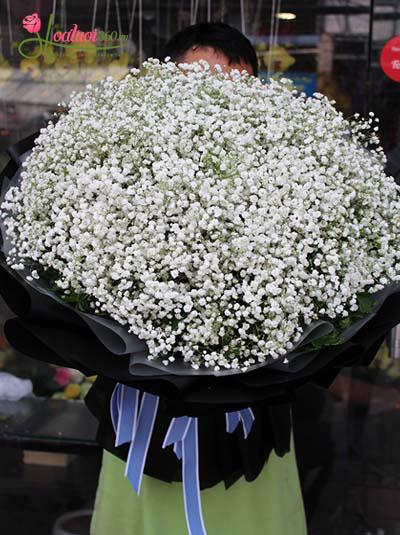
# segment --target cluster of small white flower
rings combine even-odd
[[[205,63],[181,66],[149,59],[142,71],[134,70],[122,81],[107,80],[72,97],[67,114],[43,130],[24,168],[21,185],[10,189],[2,208],[8,234],[14,244],[10,261],[16,269],[29,262],[58,274],[56,282],[61,294],[83,294],[90,297],[93,311],[109,315],[148,343],[150,359],[160,358],[166,365],[180,356],[194,367],[241,369],[287,353],[299,339],[305,326],[317,318],[344,317],[357,309],[357,294],[363,291],[374,292],[399,279],[400,216],[397,185],[383,171],[384,156],[379,148],[366,151],[358,136],[366,127],[353,128],[325,97],[306,98],[295,93],[287,80],[265,84],[245,73],[211,73]]]

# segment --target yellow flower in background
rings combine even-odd
[[[55,62],[57,58],[57,54],[54,52],[53,48],[50,47],[44,51],[43,56],[43,61],[45,65],[53,65]]]
[[[122,53],[121,53],[118,59],[113,61],[117,61],[118,64],[122,66],[129,66],[130,56],[128,52],[124,52]]]
[[[72,48],[72,44],[70,49],[70,46],[66,49],[64,58],[66,62],[73,66],[78,65],[79,61],[79,57],[78,53],[81,51],[77,51],[76,48]]]
[[[266,67],[268,66],[269,60],[273,71],[285,71],[291,67],[295,62],[295,58],[289,54],[287,50],[283,46],[275,45],[269,50],[265,53],[263,57],[263,61]]]
[[[57,58],[57,55],[54,50],[52,46],[44,47],[44,48],[39,56],[40,47],[36,46],[38,47],[35,47],[32,54],[36,59],[41,60],[42,60],[45,65],[53,65]]]
[[[265,42],[260,41],[255,47],[255,48],[257,52],[261,52],[267,50],[267,43]]]
[[[81,389],[80,385],[79,385],[75,383],[70,383],[65,389],[65,394],[68,400],[69,399],[75,399],[80,397]]]
[[[83,42],[76,42],[72,43],[67,47],[65,49],[65,56],[72,64],[76,64],[81,62],[87,65],[91,65],[96,61],[97,53],[97,49],[96,44],[88,41]]]

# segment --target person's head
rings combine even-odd
[[[224,23],[214,22],[210,23],[204,22],[186,28],[174,35],[166,45],[165,56],[170,57],[174,61],[178,63],[192,63],[201,60],[206,60],[212,68],[217,64],[221,65],[222,69],[227,72],[233,69],[246,70],[257,77],[258,71],[257,57],[255,51],[250,42],[240,31]]]

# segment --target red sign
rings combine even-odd
[[[397,82],[400,82],[400,36],[396,36],[387,42],[383,48],[381,53],[380,62],[382,69],[388,77]]]

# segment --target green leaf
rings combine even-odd
[[[371,312],[373,308],[375,303],[374,298],[371,294],[367,293],[362,293],[358,295],[357,299],[359,307],[359,312],[364,315],[369,313]]]
[[[351,318],[349,317],[345,317],[347,318],[344,318],[339,321],[339,325],[342,330],[346,329],[351,326],[352,322]]]
[[[311,346],[315,349],[319,349],[326,346],[330,346],[337,345],[341,343],[340,334],[340,332],[335,330],[329,334],[322,337],[316,340],[311,342]]]

